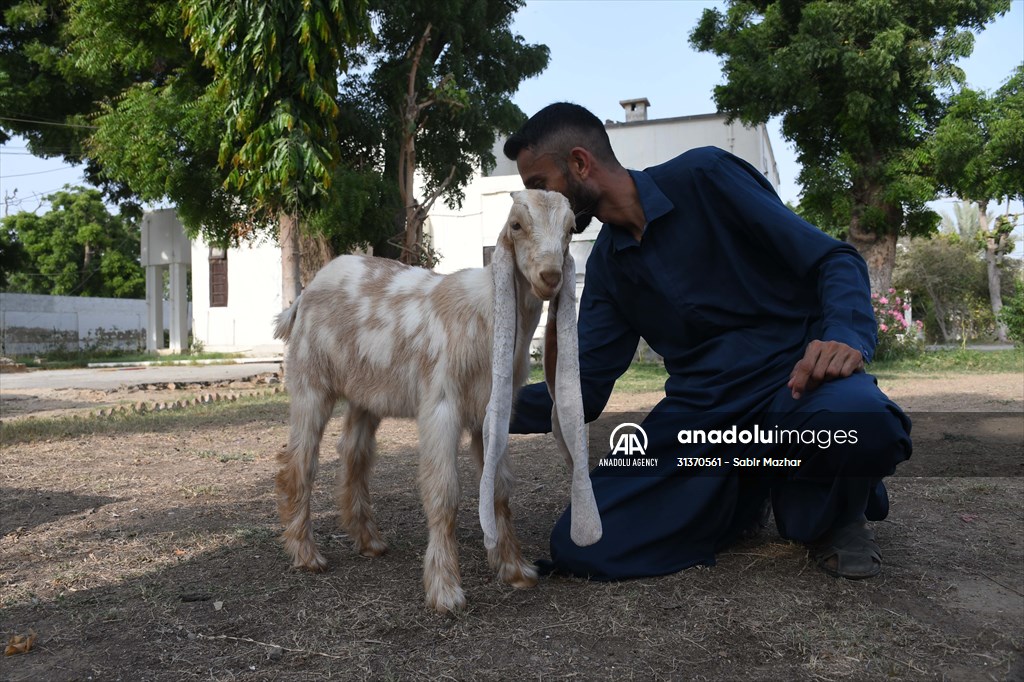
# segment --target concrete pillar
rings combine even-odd
[[[189,323],[187,295],[187,271],[191,261],[191,249],[189,241],[173,209],[159,209],[143,215],[141,238],[141,264],[146,267],[147,297],[147,351],[155,352],[164,348],[163,333],[163,273],[170,266],[170,314],[169,325],[171,350],[176,353],[187,351]]]
[[[166,266],[148,265],[146,269],[147,332],[146,348],[147,352],[155,352],[163,348],[163,273]]]
[[[169,322],[170,340],[170,352],[175,353],[188,352],[188,316],[187,285],[187,264],[178,262],[170,264],[170,318]]]

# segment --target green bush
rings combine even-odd
[[[1007,327],[1009,338],[1018,346],[1024,345],[1024,282],[1018,280],[1015,293],[1004,301],[1004,305],[1000,313],[1000,319]]]

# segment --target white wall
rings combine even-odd
[[[626,168],[641,169],[668,161],[686,150],[706,146],[718,147],[748,161],[766,176],[774,187],[778,188],[780,183],[777,168],[771,150],[766,129],[763,125],[751,129],[736,121],[726,124],[726,116],[713,114],[618,124],[611,124],[607,129],[612,146],[621,164]]]
[[[777,189],[781,183],[766,128],[762,125],[750,128],[736,121],[728,125],[723,114],[705,114],[625,123],[609,122],[606,127],[613,150],[622,165],[629,169],[642,169],[665,162],[689,149],[704,146],[717,146],[744,159],[759,169]],[[518,174],[515,162],[505,158],[502,150],[506,138],[499,138],[492,150],[497,164],[489,176],[494,177]]]
[[[4,355],[29,355],[61,349],[117,349],[135,352],[146,349],[146,300],[56,296],[9,293],[0,293],[0,348]],[[164,320],[169,320],[169,303],[164,301]]]
[[[192,243],[193,333],[207,351],[244,352],[254,354],[280,354],[284,349],[283,343],[273,338],[274,319],[282,310],[282,271],[279,246],[269,240],[228,249],[228,306],[211,308],[209,289],[209,245],[199,238]]]

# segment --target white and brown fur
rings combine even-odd
[[[279,456],[281,467],[276,479],[284,545],[295,567],[321,571],[328,564],[312,539],[310,497],[316,473],[320,440],[335,403],[343,398],[348,404],[345,427],[337,448],[342,463],[336,491],[341,523],[361,555],[376,556],[387,550],[373,516],[367,481],[375,452],[375,433],[382,417],[416,417],[420,434],[419,485],[430,534],[423,573],[427,605],[439,612],[455,612],[465,605],[458,565],[455,529],[459,491],[456,456],[462,431],[470,432],[470,449],[479,472],[483,468],[481,507],[490,563],[504,583],[523,588],[536,585],[536,569],[523,559],[508,507],[512,481],[505,454],[511,397],[528,376],[530,342],[539,320],[542,304],[576,283],[562,281],[567,269],[574,273],[568,246],[574,219],[566,199],[557,193],[530,190],[514,193],[509,218],[498,239],[494,262],[486,268],[465,270],[444,276],[389,260],[360,256],[341,256],[324,267],[290,308],[279,315],[275,336],[287,340],[287,385],[291,400],[289,442]],[[484,464],[484,417],[498,427],[487,431],[492,441]],[[578,413],[567,417],[582,427],[581,400]],[[498,381],[491,380],[499,365],[507,368]],[[511,357],[492,359],[492,347]],[[575,310],[570,308],[572,331],[575,336]],[[574,393],[580,394],[577,367]],[[580,505],[593,505],[592,493]],[[489,527],[483,509],[491,510]]]

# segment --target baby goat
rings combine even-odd
[[[310,501],[322,435],[337,399],[347,400],[346,426],[337,447],[342,463],[336,492],[341,522],[360,554],[376,557],[386,550],[372,512],[367,480],[374,455],[376,430],[383,417],[416,417],[420,436],[419,485],[430,534],[423,570],[427,605],[439,612],[455,612],[465,605],[458,565],[455,529],[459,490],[456,455],[462,431],[470,431],[470,448],[480,475],[480,516],[490,563],[501,581],[521,589],[537,584],[536,569],[523,559],[508,505],[512,479],[505,457],[512,399],[528,375],[530,342],[539,320],[543,301],[550,301],[546,335],[545,376],[556,405],[553,415],[555,438],[573,465],[573,537],[580,545],[596,542],[602,533],[588,474],[586,433],[580,393],[575,315],[575,268],[568,247],[575,218],[566,199],[558,193],[530,190],[513,193],[513,204],[489,267],[443,275],[384,259],[343,255],[325,266],[291,307],[279,315],[275,335],[289,341],[287,385],[291,399],[289,441],[279,457],[281,465],[276,481],[285,548],[298,568],[321,570],[327,565],[311,536]]]

